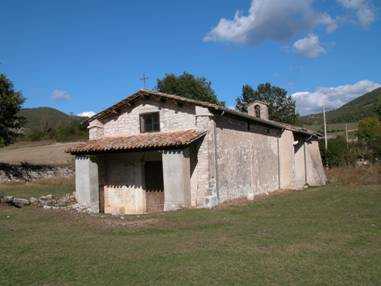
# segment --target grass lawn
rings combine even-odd
[[[43,184],[35,183],[31,183],[29,184],[6,184],[0,185],[0,192],[6,195],[21,197],[39,197],[43,195],[51,194],[55,196],[59,197],[67,193],[71,193],[75,191],[75,187],[73,185],[63,184],[49,184],[41,183]]]
[[[0,285],[7,285],[179,285],[183,284],[212,285],[231,284],[256,285],[381,285],[381,185],[362,187],[347,187],[331,186],[278,194],[255,202],[222,207],[214,210],[188,210],[144,216],[127,216],[123,219],[107,216],[93,216],[73,214],[68,212],[27,207],[20,209],[0,205]]]

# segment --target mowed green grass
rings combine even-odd
[[[26,184],[6,184],[0,185],[0,192],[6,195],[20,197],[39,197],[44,195],[51,194],[57,197],[60,197],[67,193],[71,193],[75,191],[75,186],[68,184],[61,184],[31,183]]]
[[[189,210],[142,216],[128,216],[123,220],[117,217],[80,215],[63,211],[47,210],[30,207],[19,209],[0,205],[0,285],[248,285],[381,285],[381,186],[353,187],[328,186],[301,191],[286,192],[253,202],[207,210]]]

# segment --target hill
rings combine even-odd
[[[327,123],[343,123],[356,122],[366,117],[370,117],[372,116],[380,118],[381,116],[381,88],[378,88],[357,98],[349,102],[337,109],[332,111],[326,112]],[[318,113],[301,117],[302,122],[307,125],[319,125],[323,124],[323,118],[322,113]]]
[[[28,108],[22,109],[19,113],[19,115],[25,117],[26,119],[25,129],[34,130],[40,130],[44,128],[53,128],[63,123],[71,122],[74,119],[79,119],[82,117],[72,116],[67,114],[56,109],[48,107],[39,107],[37,108]]]
[[[25,118],[26,122],[24,128],[24,138],[20,138],[23,140],[33,140],[31,141],[50,139],[62,142],[81,140],[87,138],[87,128],[80,123],[86,118],[66,114],[56,109],[48,107],[40,107],[38,108],[25,108],[20,111],[19,115]]]

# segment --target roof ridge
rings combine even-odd
[[[140,96],[149,95],[162,96],[168,98],[201,106],[208,108],[212,108],[217,111],[225,112],[230,114],[258,122],[263,124],[272,126],[277,128],[286,129],[293,131],[315,136],[317,135],[317,133],[302,127],[271,120],[267,120],[255,117],[243,112],[228,108],[224,106],[204,101],[197,100],[180,96],[173,94],[165,93],[144,88],[142,88],[133,94],[125,98],[108,108],[96,114],[92,117],[86,120],[87,123],[91,121],[99,118],[103,115],[107,115],[110,111],[110,113],[118,108],[123,107],[132,101]]]

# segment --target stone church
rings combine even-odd
[[[326,179],[318,146],[318,135],[306,129],[269,120],[266,103],[257,101],[248,106],[248,114],[229,109],[222,106],[168,94],[142,89],[87,120],[89,131],[89,141],[66,150],[75,156],[76,180],[76,196],[79,203],[97,212],[116,214],[139,214],[188,208],[211,208],[229,200],[240,198],[254,199],[256,195],[282,189],[299,189],[306,185],[313,186],[326,184]]]

